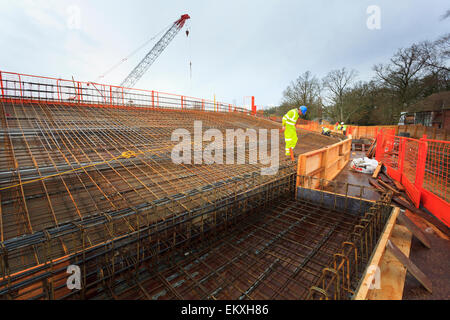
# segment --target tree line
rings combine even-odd
[[[393,55],[388,62],[375,64],[372,69],[374,73],[373,78],[367,81],[357,81],[358,72],[353,69],[344,68],[329,71],[321,80],[308,70],[292,82],[283,92],[281,106],[265,109],[264,114],[268,116],[282,116],[294,106],[307,105],[309,111],[303,119],[322,119],[360,125],[391,124],[397,124],[402,111],[408,111],[412,105],[432,94],[450,90],[450,32],[433,41],[424,41],[415,43],[408,47],[398,49]]]

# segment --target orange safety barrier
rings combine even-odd
[[[322,132],[322,127],[325,127],[329,129],[333,132],[342,134],[344,132],[336,130],[334,125],[324,124],[319,124],[318,122],[307,120],[299,119],[296,127],[302,129],[310,131],[318,132]],[[351,134],[351,130],[348,126],[347,129],[346,135],[347,135]]]
[[[334,130],[334,127],[330,125],[322,125],[317,122],[313,121],[306,120],[302,119],[299,119],[297,123],[297,127],[303,129],[311,131],[321,132],[322,131],[321,127],[326,127],[330,129],[330,130]]]
[[[371,139],[375,139],[381,130],[394,130],[395,135],[398,131],[398,126],[359,126],[347,125],[347,135],[351,134],[353,139],[359,139],[364,138]],[[343,133],[337,130],[334,125],[322,124],[317,123],[319,122],[300,119],[299,120],[297,127],[303,129],[312,131],[321,132],[321,128],[325,127],[335,132]]]
[[[450,137],[450,130],[443,128],[439,128],[435,126],[424,126],[420,124],[414,125],[404,125],[398,126],[398,133],[407,133],[413,138],[419,138],[426,134],[428,138],[435,140],[443,140],[447,141]]]
[[[85,82],[69,80],[0,71],[0,98],[4,101],[17,101],[29,103],[55,102],[67,104],[71,104],[119,108],[122,107],[145,107],[161,109],[171,109],[212,111],[225,112],[241,112],[250,114],[251,110],[226,103],[180,95],[149,90],[122,87],[118,86],[101,84],[92,82]]]
[[[373,139],[377,138],[378,134],[381,130],[394,130],[395,134],[397,133],[398,127],[399,126],[357,126],[349,125],[348,128],[349,131],[352,135],[353,139],[360,139],[364,138],[369,139]]]
[[[419,125],[393,125],[371,126],[363,126],[347,125],[347,134],[351,134],[353,139],[376,139],[380,131],[388,129],[390,130],[394,130],[395,134],[404,133],[409,133],[411,138],[419,138],[426,134],[430,138],[437,140],[443,140],[447,141],[450,137],[450,130],[446,129],[440,129],[436,127],[429,127],[418,124]],[[320,124],[314,121],[299,119],[298,127],[303,129],[320,132],[322,127],[326,127],[331,130],[337,132],[334,125],[327,124]],[[272,121],[277,121],[277,117],[269,117]]]
[[[383,162],[387,169],[388,175],[393,179],[402,183],[405,188],[407,193],[417,208],[421,205],[424,207],[445,224],[450,227],[450,211],[449,180],[450,172],[449,168],[450,162],[450,141],[429,140],[424,134],[423,139],[417,139],[395,136],[393,130],[383,130],[378,134],[377,141],[376,159]]]

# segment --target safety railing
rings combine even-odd
[[[417,208],[422,205],[435,216],[450,227],[450,186],[449,182],[450,172],[449,168],[450,164],[450,141],[429,140],[425,136],[421,139],[415,139],[396,136],[391,133],[382,132],[378,133],[377,142],[376,160],[383,162],[387,169],[388,175],[393,179],[402,183],[405,188],[407,193]]]
[[[209,100],[151,90],[136,89],[90,82],[85,82],[22,74],[0,71],[0,99],[4,100],[32,103],[39,103],[46,102],[83,105],[96,105],[104,107],[143,107],[159,109],[171,109],[192,110],[226,112],[233,112],[250,113],[250,110],[230,104]]]

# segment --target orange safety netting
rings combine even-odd
[[[386,167],[389,176],[404,185],[407,193],[417,208],[421,205],[427,209],[448,226],[450,226],[450,198],[449,189],[450,141],[443,141],[426,139],[426,135],[421,139],[414,139],[403,137],[398,137],[391,133],[379,132],[377,139],[377,146],[376,159],[383,162]]]

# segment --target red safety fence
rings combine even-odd
[[[449,168],[450,162],[450,141],[429,140],[425,136],[421,139],[417,139],[395,136],[392,130],[383,130],[378,134],[377,141],[376,159],[383,162],[387,169],[388,175],[393,179],[402,183],[405,188],[408,195],[411,199],[416,207],[423,206],[435,216],[450,227],[450,187],[449,182],[450,172]]]
[[[16,101],[32,103],[49,102],[55,102],[67,104],[108,106],[109,107],[143,107],[159,109],[171,109],[194,110],[224,112],[238,112],[249,113],[252,111],[226,103],[180,95],[156,91],[121,87],[120,86],[108,85],[91,82],[84,82],[72,80],[68,80],[0,71],[0,99],[11,101]]]

